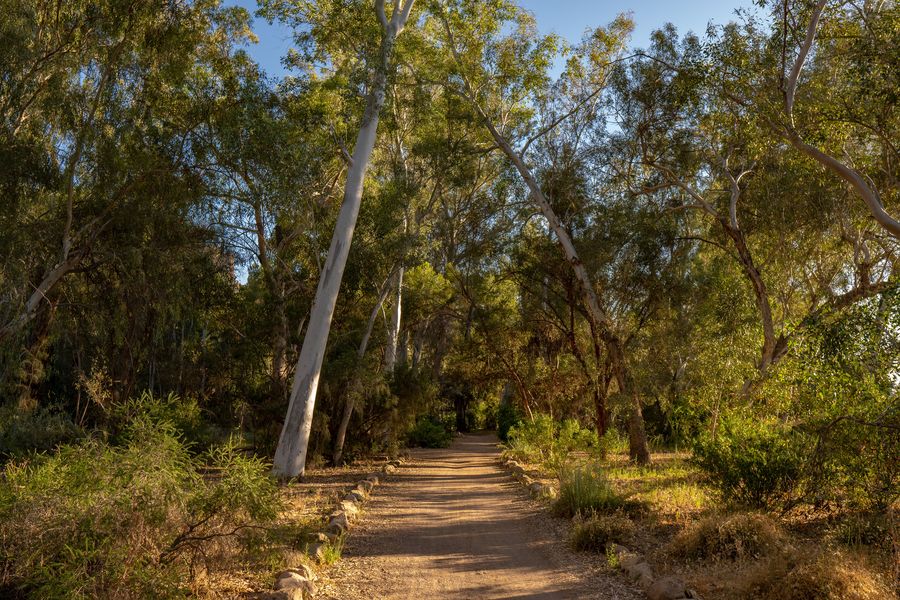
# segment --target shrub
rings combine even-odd
[[[521,422],[521,418],[515,406],[509,402],[501,402],[497,410],[496,416],[498,436],[503,443],[507,442],[510,430]]]
[[[614,491],[599,466],[592,464],[572,468],[568,467],[560,471],[560,487],[559,494],[553,505],[553,512],[559,516],[568,517],[621,510],[633,512],[639,511],[642,507],[638,502],[628,499]]]
[[[437,448],[445,448],[449,446],[452,440],[452,434],[441,422],[438,418],[431,416],[423,416],[418,419],[415,426],[408,432],[408,441],[409,445],[414,447]]]
[[[601,553],[605,552],[608,545],[614,543],[627,543],[634,537],[635,527],[633,521],[627,517],[619,514],[610,515],[593,515],[582,521],[575,523],[571,536],[572,546],[577,550]]]
[[[231,445],[193,459],[171,428],[162,427],[145,418],[137,418],[122,434],[122,446],[113,446],[96,439],[61,448],[55,454],[8,465],[0,489],[0,588],[19,588],[36,598],[155,598],[184,597],[191,573],[200,565],[208,569],[221,560],[226,544],[250,545],[259,540],[258,525],[274,519],[279,509],[277,489],[259,460],[241,457]]]
[[[199,442],[205,446],[211,442],[211,432],[204,420],[196,399],[182,397],[172,393],[165,396],[157,396],[145,391],[139,396],[111,406],[108,417],[107,429],[112,432],[112,441],[116,441],[119,434],[130,429],[136,419],[144,420],[151,424],[168,429],[183,439],[193,442]]]
[[[678,534],[672,542],[670,547],[673,554],[692,559],[732,560],[759,557],[783,544],[784,537],[777,525],[766,516],[755,513],[743,513],[724,518],[719,516],[706,518]]]
[[[588,452],[600,446],[595,432],[581,427],[577,420],[571,419],[558,422],[548,415],[536,415],[533,421],[524,421],[509,430],[508,439],[509,453],[522,461],[544,465],[553,471],[560,470],[574,452]]]
[[[84,435],[84,431],[62,412],[48,407],[28,411],[9,406],[0,410],[0,460],[21,457],[31,452],[42,452],[52,450],[62,444],[74,441]]]
[[[804,464],[804,458],[809,449],[801,435],[777,425],[771,425],[758,420],[732,418],[724,422],[717,439],[702,438],[694,448],[694,461],[705,474],[710,482],[720,493],[725,502],[759,508],[778,506],[788,507],[802,495],[800,487]]]

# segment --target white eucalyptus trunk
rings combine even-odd
[[[391,311],[391,315],[387,333],[387,341],[385,351],[384,370],[388,375],[394,372],[397,362],[401,323],[402,297],[402,293],[404,270],[401,266],[397,273],[396,280],[396,293]]]
[[[375,143],[380,112],[385,100],[387,77],[396,38],[406,22],[414,0],[405,0],[402,6],[396,3],[392,18],[388,21],[384,11],[384,0],[376,0],[376,11],[383,28],[380,58],[367,99],[367,104],[354,149],[345,187],[345,194],[309,317],[309,323],[297,363],[287,413],[274,458],[273,473],[280,478],[291,478],[303,475],[305,466],[320,373],[337,298],[359,211],[365,175]]]

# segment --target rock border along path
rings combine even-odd
[[[349,531],[351,522],[360,515],[360,506],[367,500],[374,489],[379,483],[379,474],[373,473],[359,481],[355,487],[344,495],[336,510],[331,513],[323,530],[311,535],[306,551],[309,556],[318,563],[324,562],[328,548],[344,538]],[[315,583],[317,576],[311,567],[304,563],[298,566],[285,569],[275,575],[274,591],[261,596],[265,600],[308,600],[314,597],[318,591]],[[387,462],[381,469],[382,474],[393,474],[403,462],[399,457]]]

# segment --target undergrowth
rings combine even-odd
[[[0,488],[0,589],[17,589],[29,597],[45,599],[96,598],[181,598],[189,591],[192,575],[226,565],[230,557],[265,546],[266,526],[276,518],[281,507],[277,487],[262,461],[241,455],[233,444],[227,444],[193,456],[170,422],[136,413],[122,430],[118,446],[92,437],[74,445],[65,445],[53,454],[36,455],[7,465]]]

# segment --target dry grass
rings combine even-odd
[[[608,482],[616,492],[647,503],[649,510],[647,515],[635,521],[633,547],[645,554],[658,572],[680,576],[706,600],[884,600],[897,597],[890,587],[893,559],[882,543],[869,545],[870,530],[846,519],[847,515],[795,513],[780,519],[754,512],[725,512],[715,494],[703,483],[701,474],[689,461],[689,453],[654,453],[651,467],[639,467],[629,463],[626,455],[612,455],[603,465]],[[857,541],[848,548],[841,541]]]
[[[689,559],[728,560],[739,560],[759,558],[786,545],[786,537],[778,525],[767,516],[756,513],[739,513],[731,515],[720,515],[708,517],[681,531],[670,543],[669,550],[673,555]]]

